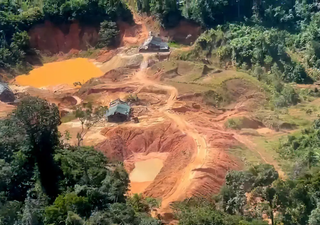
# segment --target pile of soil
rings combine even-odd
[[[12,112],[12,111],[15,107],[13,106],[0,101],[0,118],[6,117],[8,114]]]
[[[109,71],[104,74],[101,78],[107,82],[116,82],[123,81],[131,77],[134,71],[134,69],[120,67]]]
[[[136,69],[140,68],[140,66],[143,60],[143,56],[140,54],[135,54],[137,55],[127,56],[117,55],[115,56],[107,62],[103,64],[100,68],[103,73],[106,73],[114,69],[121,67]]]

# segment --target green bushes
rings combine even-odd
[[[144,215],[136,214],[134,210],[136,205],[130,199],[127,203],[127,194],[129,182],[129,177],[122,164],[115,162],[111,163],[102,153],[90,147],[77,147],[64,144],[58,131],[60,120],[58,109],[55,105],[34,97],[30,97],[21,101],[17,108],[9,118],[0,121],[0,219],[0,225],[29,224],[59,224],[63,225],[76,224],[100,224],[161,225],[160,221],[150,218],[148,213],[150,208],[155,206],[155,201],[145,199],[144,204],[148,204],[148,208],[138,208]]]
[[[274,106],[279,108],[284,107],[286,107],[298,104],[300,102],[300,98],[299,95],[292,86],[288,85],[285,85],[280,92],[275,92],[273,99],[274,103]]]
[[[218,57],[221,62],[225,62],[232,61],[238,67],[246,70],[251,69],[254,75],[260,80],[265,73],[270,71],[280,79],[286,82],[306,83],[310,83],[311,79],[307,74],[303,66],[299,63],[292,60],[286,51],[287,42],[285,41],[291,35],[285,32],[273,29],[267,29],[257,26],[253,27],[240,25],[231,24],[222,28],[221,26],[214,30],[209,30],[202,34],[197,41],[195,49],[192,51],[196,51],[198,55],[204,55],[208,57],[213,56]]]
[[[292,1],[260,1],[256,0],[252,1],[246,0],[242,1],[226,0],[219,0],[215,1],[207,0],[187,1],[165,0],[136,0],[136,7],[139,11],[149,13],[153,15],[157,15],[164,22],[168,21],[176,23],[178,19],[185,19],[194,21],[205,27],[212,27],[221,24],[236,21],[246,22],[250,24],[257,24],[269,27],[275,27],[291,31],[298,31],[306,25],[318,11],[318,6],[316,2],[310,1],[302,1],[298,0]]]
[[[212,90],[208,90],[210,91],[205,92],[203,98],[206,104],[211,105],[217,107],[221,106],[221,105],[225,100],[221,95],[216,92]]]
[[[307,129],[303,130],[301,135],[295,136],[288,136],[288,139],[280,145],[278,150],[282,159],[291,160],[299,159],[299,161],[307,160],[303,162],[307,163],[309,167],[319,164],[319,159],[317,155],[320,153],[318,150],[320,137],[319,134],[319,120],[315,120],[313,126]]]
[[[177,25],[181,19],[181,13],[179,7],[176,0],[137,0],[137,8],[139,11],[149,13],[156,16],[160,21],[163,26],[168,27],[173,27]]]
[[[237,130],[241,129],[243,124],[242,119],[243,118],[232,118],[228,119],[225,123],[225,127],[233,129],[237,129]]]
[[[29,45],[29,39],[27,32],[32,26],[44,22],[44,20],[49,20],[54,23],[69,23],[70,21],[77,20],[81,23],[88,23],[95,26],[101,23],[101,33],[100,46],[104,46],[116,45],[119,30],[114,23],[118,18],[132,23],[133,19],[131,12],[122,1],[104,0],[34,0],[25,2],[21,1],[6,1],[0,1],[0,70],[4,70],[14,74],[17,73],[26,73],[32,68],[27,59],[29,57],[37,54]]]
[[[174,204],[175,215],[179,220],[179,224],[186,225],[200,224],[203,225],[237,225],[241,224],[262,225],[267,224],[267,222],[260,220],[259,217],[254,215],[256,210],[247,200],[246,193],[249,193],[256,188],[270,186],[274,181],[278,179],[278,174],[272,165],[262,164],[252,167],[246,171],[231,171],[226,176],[226,185],[222,187],[218,195],[215,196],[211,201],[207,199],[200,199],[194,198],[184,202]]]
[[[119,43],[119,30],[115,22],[103,21],[100,25],[99,37],[99,41],[97,45],[98,48],[108,47],[113,46],[117,46]]]
[[[179,224],[186,225],[196,224],[207,225],[241,225],[256,225],[269,224],[261,219],[267,217],[272,225],[281,224],[285,225],[300,224],[318,224],[319,220],[319,196],[318,192],[319,188],[319,167],[303,174],[301,174],[295,179],[293,178],[284,180],[280,178],[277,172],[272,165],[261,164],[244,171],[232,171],[227,174],[226,179],[226,185],[222,187],[218,195],[214,196],[213,199],[203,199],[193,198],[180,203],[174,203],[175,216],[179,220]]]

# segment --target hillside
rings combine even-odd
[[[313,1],[208,1],[145,0],[125,1],[101,0],[35,0],[31,1],[0,1],[0,59],[0,82],[7,82],[9,86],[0,83],[0,225],[33,224],[92,225],[105,224],[152,225],[169,224],[192,225],[320,225],[319,204],[319,117],[320,113],[319,74],[319,4]],[[139,47],[149,36],[151,31],[170,46],[170,52],[140,52]],[[15,101],[9,99],[13,92]]]

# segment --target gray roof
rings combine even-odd
[[[6,90],[9,90],[11,93],[11,91],[8,86],[7,84],[3,83],[0,82],[0,94]]]
[[[152,36],[148,38],[141,47],[144,48],[148,46],[150,44],[157,46],[161,47],[159,48],[162,49],[167,49],[169,48],[167,43],[163,41],[162,40],[161,38]]]
[[[125,103],[123,104],[118,104],[109,108],[106,113],[106,117],[108,117],[115,114],[115,113],[119,113],[125,115],[127,115],[128,116],[130,112],[130,108],[131,109],[129,105]]]

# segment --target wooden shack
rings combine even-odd
[[[139,51],[140,52],[169,52],[170,50],[170,49],[167,42],[164,42],[161,38],[152,36],[150,36],[144,43],[144,44],[140,46]]]
[[[129,120],[130,116],[131,109],[130,105],[126,102],[122,101],[119,99],[112,101],[109,106],[109,108],[106,113],[106,118],[108,122],[123,122]]]
[[[13,103],[15,100],[15,96],[14,94],[6,83],[0,83],[0,101],[8,103]]]

